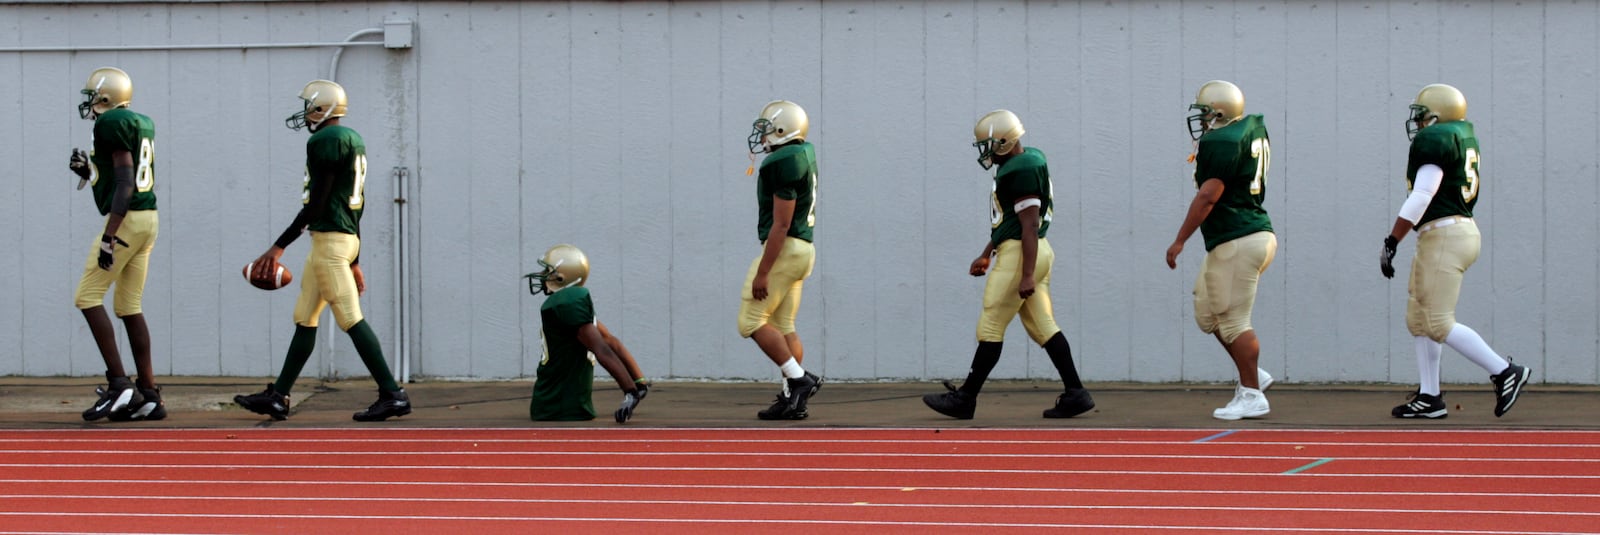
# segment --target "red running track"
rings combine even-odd
[[[826,429],[627,429],[428,429],[0,431],[0,531],[38,533],[523,533],[541,532],[747,533],[1025,532],[1140,533],[1600,533],[1600,431],[1493,431]]]

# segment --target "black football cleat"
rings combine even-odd
[[[1094,408],[1095,404],[1091,396],[1087,390],[1082,388],[1070,388],[1058,397],[1053,407],[1043,411],[1043,417],[1052,419],[1069,418],[1082,414]]]
[[[135,407],[141,404],[143,400],[141,395],[131,380],[125,377],[110,378],[108,386],[96,388],[97,400],[93,406],[82,413],[82,418],[86,421],[93,421],[108,417],[113,414],[126,412],[131,405]]]
[[[791,402],[789,396],[779,393],[771,406],[757,413],[758,418],[762,420],[802,420],[807,418],[808,414],[805,411],[795,412],[790,411]]]
[[[790,404],[788,411],[795,414],[806,414],[808,400],[819,390],[823,380],[818,376],[809,372],[805,372],[802,377],[793,379],[785,379],[790,392],[789,400]]]
[[[1436,396],[1414,391],[1408,396],[1409,400],[1407,403],[1394,407],[1390,414],[1397,418],[1412,418],[1441,419],[1449,417],[1447,407],[1443,401],[1444,392]]]
[[[139,405],[130,405],[124,411],[112,413],[109,417],[112,421],[133,421],[148,420],[153,421],[166,419],[166,412],[161,396],[159,387],[152,389],[147,389],[140,387],[139,391],[143,399]]]
[[[383,421],[391,417],[403,416],[411,413],[411,407],[407,393],[403,389],[392,392],[380,390],[378,400],[365,410],[353,414],[353,420],[365,422]]]
[[[269,416],[274,420],[281,421],[287,418],[290,405],[289,396],[276,391],[273,385],[269,383],[263,392],[249,395],[236,395],[234,399],[235,403],[248,410],[255,413]]]
[[[945,380],[944,385],[947,391],[939,394],[925,394],[922,399],[927,406],[940,414],[959,419],[971,419],[975,416],[976,396],[959,390],[949,382]]]
[[[1527,367],[1511,363],[1506,369],[1499,374],[1490,377],[1495,389],[1496,401],[1494,413],[1496,417],[1500,417],[1507,413],[1518,399],[1521,391],[1528,381],[1532,373]]]

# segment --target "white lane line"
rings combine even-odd
[[[744,457],[845,458],[866,457],[875,459],[900,457],[919,458],[1075,459],[1245,460],[1269,460],[1312,461],[1323,459],[1327,455],[1194,455],[1178,453],[1166,454],[1063,454],[989,453],[819,452],[684,451],[680,452],[646,451],[446,451],[442,450],[422,451],[387,450],[343,451],[146,450],[107,449],[93,450],[45,450],[0,448],[0,453],[66,455],[79,454],[100,456],[123,455],[147,456],[204,455],[227,456],[375,456],[392,457],[402,455],[475,456],[617,456],[640,457]],[[1505,462],[1600,463],[1600,458],[1522,458],[1488,457],[1336,456],[1339,461],[1468,462],[1494,461]]]
[[[920,491],[1006,493],[1161,494],[1270,495],[1304,496],[1367,496],[1394,497],[1394,491],[1274,490],[1221,490],[1199,489],[1061,487],[1006,487],[867,485],[761,485],[629,483],[525,482],[409,481],[394,480],[362,481],[171,479],[128,481],[106,480],[102,478],[81,479],[0,479],[1,484],[67,484],[90,483],[98,485],[246,485],[359,486],[385,486],[519,488],[623,488],[750,490],[847,490],[901,492],[909,490]],[[1430,491],[1429,496],[1476,498],[1600,498],[1600,494],[1580,493],[1541,493]]]
[[[582,443],[616,444],[622,443],[665,444],[772,444],[781,445],[804,444],[880,444],[903,445],[964,444],[989,445],[1118,445],[1182,446],[1192,448],[1214,448],[1227,445],[1264,446],[1392,447],[1418,448],[1435,447],[1467,448],[1567,448],[1600,449],[1600,435],[1591,443],[1528,443],[1386,442],[1242,441],[1224,440],[1196,443],[1191,440],[1161,441],[1117,440],[1012,440],[880,439],[697,439],[693,438],[671,439],[637,438],[577,439],[558,438],[544,439],[511,439],[466,437],[442,439],[395,439],[332,438],[323,439],[279,438],[266,434],[241,438],[211,438],[177,439],[114,437],[116,443],[252,444],[263,441],[275,443],[372,443],[376,444],[427,443],[555,444]],[[86,443],[103,444],[112,439],[102,438],[80,439],[36,439],[0,438],[0,443]]]
[[[1342,507],[1279,507],[1234,505],[1211,506],[1145,504],[1136,505],[992,504],[943,503],[790,502],[717,500],[661,500],[608,498],[603,501],[609,505],[730,506],[844,508],[878,508],[1012,510],[1125,510],[1283,512],[1412,514],[1454,514],[1600,517],[1600,512],[1461,509],[1380,508]],[[590,506],[596,503],[594,499],[518,498],[456,498],[400,497],[388,495],[327,497],[266,496],[162,495],[34,495],[0,494],[3,499],[52,499],[134,501],[140,500],[189,502],[199,501],[270,502],[407,502],[452,504],[461,503],[540,504],[566,504]]]
[[[1315,528],[1209,526],[1112,525],[1108,524],[935,522],[847,520],[819,520],[736,518],[655,519],[597,517],[513,517],[509,516],[367,515],[252,514],[175,514],[143,515],[125,512],[33,513],[0,512],[0,516],[49,517],[131,517],[148,516],[160,518],[335,520],[408,520],[546,522],[574,522],[692,524],[751,524],[893,526],[940,527],[996,527],[1119,530],[1264,531],[1290,533],[1326,533],[1330,531],[1361,533],[1395,533],[1485,535],[1570,535],[1574,533],[1594,533],[1569,531],[1555,532],[1466,530],[1412,530],[1388,528],[1363,528],[1357,527]]]
[[[417,465],[254,465],[228,464],[124,464],[88,462],[84,463],[0,463],[2,468],[74,468],[93,469],[116,468],[262,470],[342,470],[365,471],[369,470],[486,471],[595,471],[604,472],[629,471],[690,472],[793,472],[797,467],[656,466],[527,466]],[[1394,473],[1354,474],[1304,472],[1295,474],[1282,474],[1277,471],[1243,472],[1117,470],[999,469],[963,469],[961,473],[1009,474],[1118,475],[1231,476],[1259,477],[1263,476],[1372,478],[1497,479],[1544,479],[1600,480],[1600,475],[1494,474],[1428,474]],[[810,474],[831,472],[848,473],[888,473],[943,474],[952,473],[949,469],[833,467],[808,466],[803,469]]]

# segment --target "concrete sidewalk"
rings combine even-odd
[[[779,387],[774,383],[657,382],[628,427],[894,427],[1205,428],[1600,429],[1600,388],[1558,385],[1530,385],[1511,413],[1500,419],[1492,415],[1493,396],[1488,383],[1445,386],[1451,416],[1443,420],[1398,420],[1389,415],[1390,408],[1404,402],[1409,385],[1318,385],[1278,384],[1268,392],[1273,412],[1263,419],[1226,422],[1211,418],[1211,411],[1230,400],[1233,386],[1106,383],[1089,384],[1098,408],[1071,420],[1045,420],[1040,413],[1054,402],[1060,383],[992,380],[980,398],[975,420],[951,420],[924,407],[921,395],[944,391],[938,383],[827,383],[810,403],[809,420],[775,423],[756,419],[755,413],[771,403]],[[183,377],[161,378],[169,419],[157,422],[83,422],[79,414],[92,403],[98,378],[0,377],[0,429],[332,427],[473,427],[496,428],[615,427],[609,415],[622,397],[609,380],[597,380],[595,406],[601,417],[589,422],[531,422],[527,416],[532,380],[491,382],[425,381],[405,385],[415,405],[414,414],[380,423],[358,423],[349,417],[376,399],[376,387],[368,380],[328,382],[302,379],[292,395],[293,411],[287,421],[276,422],[234,406],[232,396],[259,392],[271,379]]]

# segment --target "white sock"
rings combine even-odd
[[[780,368],[785,378],[792,379],[804,377],[805,371],[797,360],[791,357],[779,367]]]
[[[1415,336],[1414,342],[1419,373],[1419,393],[1437,396],[1440,392],[1440,380],[1442,345],[1426,336]]]
[[[1476,331],[1457,322],[1443,342],[1493,375],[1501,373],[1509,366],[1509,362],[1495,352],[1482,338]]]

